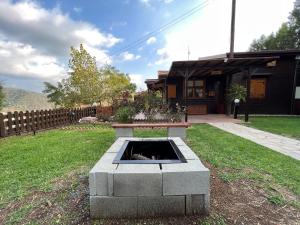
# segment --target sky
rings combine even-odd
[[[107,63],[112,65],[124,73],[128,73],[132,81],[137,84],[138,90],[145,89],[144,79],[157,78],[157,70],[168,70],[174,61],[191,59],[196,59],[200,57],[224,53],[229,51],[231,5],[231,0],[70,0],[0,0],[0,81],[6,86],[15,87],[40,92],[44,89],[43,82],[46,81],[54,83],[68,76],[68,63],[71,45],[78,48],[81,42],[89,53],[96,58],[99,67]],[[247,51],[253,39],[258,38],[263,34],[269,34],[277,31],[281,24],[286,21],[293,7],[294,0],[237,0],[236,19],[235,51]],[[166,24],[170,25],[164,30]]]

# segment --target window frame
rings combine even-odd
[[[205,91],[206,89],[206,84],[204,79],[198,79],[196,80],[188,80],[187,83],[187,98],[190,99],[202,99],[206,97]],[[203,89],[203,97],[197,97],[195,93],[197,88],[199,88],[201,93],[201,89]],[[188,91],[191,87],[192,91],[192,96],[190,97],[188,93]],[[197,85],[196,84],[197,81],[203,82],[203,84]],[[190,87],[189,82],[192,82],[192,84]]]

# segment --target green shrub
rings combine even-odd
[[[232,84],[227,91],[227,99],[229,102],[233,102],[235,99],[239,99],[240,101],[244,102],[246,101],[247,93],[247,89],[243,85],[237,84]]]
[[[115,119],[117,122],[124,123],[132,123],[135,115],[136,115],[136,111],[133,107],[127,106],[122,106],[124,107],[120,107],[117,111],[116,116],[115,114]]]

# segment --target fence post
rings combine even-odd
[[[15,132],[16,134],[20,134],[20,129],[19,122],[20,124],[19,118],[19,114],[16,110],[13,115],[14,119],[15,128]]]
[[[20,130],[20,134],[24,132],[25,128],[24,119],[24,114],[21,110],[19,113],[19,116],[20,120],[19,118]]]
[[[25,128],[27,132],[31,131],[30,119],[30,115],[29,111],[26,111],[25,114],[25,120],[26,124]]]
[[[7,113],[8,125],[8,135],[13,135],[14,133],[13,128],[12,113],[10,112]]]
[[[5,123],[4,121],[5,117],[1,112],[0,115],[0,137],[5,137],[6,136],[6,132]]]
[[[32,109],[31,114],[31,120],[30,118],[31,122],[31,132],[32,130],[35,134],[36,128],[36,122],[35,113]]]

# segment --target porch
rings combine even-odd
[[[250,94],[250,81],[255,78],[259,81],[262,76],[269,76],[269,73],[265,73],[265,71],[269,66],[273,62],[279,57],[254,57],[252,58],[225,58],[203,59],[192,61],[177,61],[173,62],[169,72],[162,76],[158,75],[158,79],[145,81],[149,90],[160,90],[164,100],[170,107],[175,108],[176,103],[186,107],[188,116],[195,115],[220,114],[231,113],[230,103],[227,102],[227,90],[232,83],[238,83],[244,85],[247,89],[248,99]],[[252,102],[248,101],[247,105],[241,107],[244,111],[248,109]],[[260,89],[265,90],[265,83],[263,83]],[[257,88],[254,92],[260,93]],[[204,118],[204,120],[210,119],[209,116],[208,118]],[[198,121],[203,121],[202,118]]]

